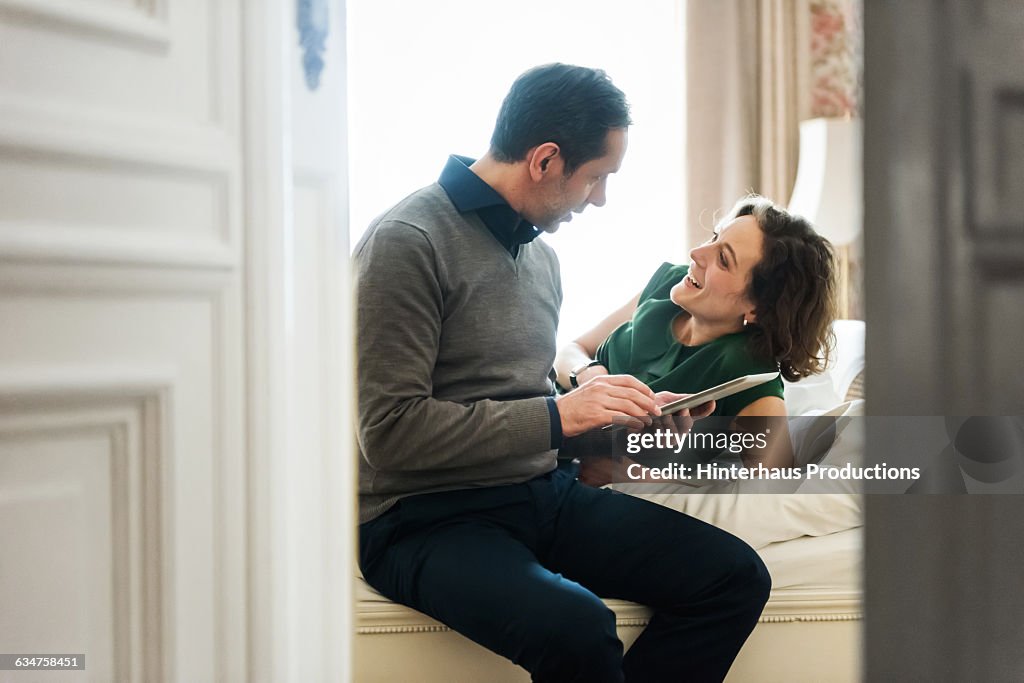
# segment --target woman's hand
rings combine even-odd
[[[656,429],[669,429],[678,433],[685,433],[691,430],[694,421],[707,416],[714,412],[716,405],[715,401],[710,401],[690,409],[684,409],[675,413],[661,416],[654,418],[651,428]],[[678,394],[673,392],[664,391],[655,393],[655,403],[660,407],[675,401],[687,398],[693,394]]]

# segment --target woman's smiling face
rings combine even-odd
[[[747,295],[752,270],[761,261],[764,237],[755,217],[745,214],[720,227],[712,238],[690,252],[691,260],[689,274],[673,287],[670,294],[671,300],[691,314],[695,319],[710,323],[734,323],[741,328],[744,320],[754,322],[754,303]]]

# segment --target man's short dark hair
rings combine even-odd
[[[565,165],[565,174],[569,175],[586,162],[604,155],[607,132],[612,129],[625,128],[630,125],[629,106],[622,91],[617,88],[603,70],[556,63],[531,68],[517,78],[502,104],[491,141],[491,155],[498,161],[509,163],[523,160],[530,149],[546,142],[553,142],[559,145]]]

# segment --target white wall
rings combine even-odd
[[[608,181],[608,204],[603,208],[592,207],[549,239],[561,258],[565,296],[559,337],[565,342],[638,293],[663,260],[686,261],[683,184],[685,109],[683,4],[673,0],[647,0],[637,4],[616,0],[526,0],[509,5],[463,0],[417,3],[394,0],[357,0],[350,2],[351,208],[353,243],[375,216],[410,192],[436,180],[449,153],[478,157],[486,151],[500,103],[516,76],[532,66],[557,60],[605,69],[630,100],[634,125],[630,131],[629,149],[622,170]]]

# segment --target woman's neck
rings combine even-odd
[[[680,343],[687,346],[699,346],[710,342],[725,335],[741,331],[742,327],[737,325],[723,322],[712,322],[699,320],[685,310],[674,318],[672,324],[672,332],[675,339]]]

